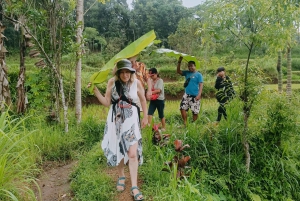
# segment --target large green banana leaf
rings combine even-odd
[[[114,67],[115,63],[116,63],[122,59],[124,59],[132,57],[140,53],[144,48],[148,46],[153,42],[156,37],[154,30],[151,30],[151,31],[142,36],[133,42],[118,53],[103,66],[100,72],[95,73],[91,76],[90,81],[92,84],[90,92],[92,93],[92,90],[94,86],[94,84],[102,83],[102,82],[106,81],[107,77],[109,73]]]
[[[164,54],[168,56],[177,58],[177,59],[181,56],[183,57],[183,61],[187,61],[186,62],[190,61],[194,61],[196,65],[197,70],[198,69],[200,68],[200,63],[198,59],[197,61],[197,58],[193,56],[188,55],[184,53],[182,53],[169,49],[163,48],[159,48],[161,49],[154,50],[154,52]]]

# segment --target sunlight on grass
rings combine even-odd
[[[267,84],[269,85],[265,85],[266,89],[271,90],[278,90],[278,85],[276,84]],[[300,84],[292,84],[292,89],[300,89]],[[285,90],[286,92],[286,84],[283,84],[282,88],[284,92]]]

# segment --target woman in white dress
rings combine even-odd
[[[104,106],[110,106],[105,127],[103,140],[101,145],[107,159],[108,166],[118,166],[118,173],[119,177],[117,183],[117,191],[125,191],[125,182],[124,165],[129,164],[129,168],[132,186],[131,193],[134,197],[134,200],[143,200],[143,197],[137,186],[137,178],[138,166],[143,163],[142,148],[142,143],[141,128],[144,128],[148,124],[147,115],[140,121],[140,114],[139,107],[135,104],[139,98],[144,113],[147,114],[147,108],[144,89],[139,80],[137,80],[134,74],[135,72],[130,61],[125,58],[117,63],[116,67],[115,78],[108,81],[105,97],[100,93],[97,87],[94,87],[94,94]]]

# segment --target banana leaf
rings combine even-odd
[[[183,57],[183,61],[187,61],[186,62],[190,61],[194,61],[195,63],[196,68],[199,69],[200,67],[200,63],[198,59],[197,61],[197,58],[193,56],[183,53],[178,52],[174,50],[163,48],[159,48],[161,49],[154,50],[154,52],[164,54],[171,57],[175,57],[175,58],[179,59],[180,55],[181,56]]]
[[[91,76],[90,81],[92,84],[90,88],[90,92],[93,93],[92,90],[94,88],[94,84],[98,84],[103,82],[106,81],[107,77],[109,73],[114,67],[116,63],[122,59],[124,59],[132,57],[140,53],[143,49],[152,44],[152,43],[156,37],[154,30],[151,30],[151,31],[142,36],[133,42],[118,53],[103,66],[100,72],[95,73]]]

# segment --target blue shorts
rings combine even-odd
[[[159,116],[160,119],[164,118],[164,111],[165,101],[163,100],[151,100],[149,105],[148,114],[149,115],[153,116],[154,113],[157,108]]]

